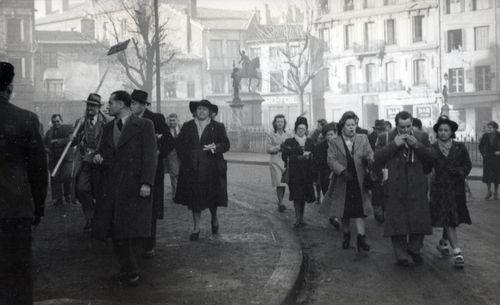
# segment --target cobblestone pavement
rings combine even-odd
[[[318,206],[310,203],[306,208],[306,222],[310,225],[295,233],[300,237],[306,260],[306,269],[304,282],[298,296],[297,304],[316,304],[320,305],[347,304],[353,305],[370,304],[410,304],[421,305],[426,304],[447,305],[468,304],[472,305],[481,304],[489,305],[500,304],[500,253],[498,249],[500,245],[500,201],[488,201],[482,200],[485,194],[485,186],[479,182],[471,181],[471,187],[475,200],[469,203],[473,225],[459,227],[459,233],[466,262],[464,270],[455,270],[450,260],[442,258],[435,249],[441,233],[439,229],[435,229],[434,235],[426,238],[423,253],[425,262],[423,266],[402,269],[395,265],[390,241],[382,237],[383,229],[371,218],[367,220],[367,236],[372,249],[367,256],[359,256],[354,248],[343,250],[341,246],[341,233],[336,231],[318,211]],[[288,201],[288,210],[283,214],[277,213],[274,192],[270,186],[269,169],[264,166],[234,164],[230,169],[232,194],[255,206],[261,205],[279,217],[291,227],[293,222],[293,205]]]
[[[114,276],[119,271],[109,243],[94,241],[83,230],[83,217],[79,206],[48,207],[43,222],[34,232],[35,298],[39,305],[58,304],[100,304],[104,305],[117,304],[136,305],[166,304],[279,304],[288,296],[297,278],[302,258],[298,241],[283,223],[265,211],[258,210],[241,200],[230,200],[230,207],[220,210],[220,236],[213,236],[210,232],[210,219],[208,211],[204,215],[200,242],[188,242],[192,224],[191,216],[187,208],[174,204],[169,198],[166,203],[166,219],[159,222],[159,236],[156,257],[143,261],[141,285],[134,288],[121,287]],[[166,198],[172,197],[168,191]]]

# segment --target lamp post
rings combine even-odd
[[[442,93],[444,105],[442,107],[441,111],[441,115],[444,115],[449,116],[449,113],[450,107],[448,104],[448,75],[446,72],[444,75],[445,84],[443,86]]]
[[[157,113],[161,113],[161,91],[160,64],[160,52],[159,29],[159,15],[158,0],[154,0],[155,20],[155,39],[156,45],[155,44],[156,53],[156,100],[157,98],[156,111]]]

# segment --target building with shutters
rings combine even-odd
[[[34,39],[34,0],[2,0],[0,6],[0,60],[9,62],[14,65],[16,74],[14,82],[15,90],[14,100],[29,100],[33,99],[34,83],[33,77],[34,65],[33,57],[35,48]]]
[[[392,121],[398,112],[404,110],[411,112],[423,121],[424,126],[431,126],[440,113],[442,104],[439,65],[439,32],[434,30],[439,27],[439,11],[437,1],[377,0],[332,0],[323,2],[320,15],[316,22],[318,36],[325,41],[326,49],[324,59],[328,70],[329,90],[324,93],[326,120],[338,121],[344,112],[348,110],[355,111],[360,118],[360,124],[364,127],[372,127],[375,120],[379,118]]]
[[[391,121],[397,112],[405,109],[422,120],[425,126],[430,127],[443,110],[460,124],[459,136],[477,138],[487,120],[500,120],[500,90],[498,77],[499,65],[498,35],[500,1],[489,0],[324,0],[317,21],[317,34],[329,47],[324,59],[329,67],[330,91],[325,93],[325,104],[327,119],[338,120],[345,110],[355,110],[360,116],[362,125],[369,128],[377,117]]]

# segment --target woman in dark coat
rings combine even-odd
[[[223,124],[210,119],[211,113],[217,112],[217,106],[206,100],[198,102],[190,102],[190,109],[195,118],[185,123],[182,127],[178,137],[176,149],[181,163],[180,167],[178,184],[174,201],[179,204],[186,205],[193,213],[194,228],[189,240],[194,241],[199,240],[201,212],[208,208],[211,213],[212,234],[218,234],[219,224],[217,216],[217,207],[226,207],[228,199],[227,194],[227,164],[222,155],[229,150],[230,144]]]
[[[312,153],[314,149],[314,141],[306,136],[308,126],[307,119],[303,117],[298,117],[295,123],[295,136],[286,140],[283,144],[282,153],[282,157],[287,167],[289,176],[288,181],[290,192],[289,200],[294,202],[296,221],[293,227],[298,228],[305,225],[303,219],[306,202],[310,203],[315,201],[315,194],[313,184],[315,175],[312,157]]]
[[[498,192],[498,188],[500,181],[500,132],[497,131],[499,126],[496,122],[490,121],[486,126],[486,133],[482,137],[480,141],[479,148],[481,154],[483,158],[483,176],[482,181],[487,184],[488,191],[485,199],[488,200],[493,196],[494,200],[499,200]],[[492,192],[492,184],[494,184],[494,195]]]
[[[321,131],[322,139],[319,143],[315,145],[315,149],[313,155],[313,160],[316,171],[319,173],[319,183],[322,194],[325,196],[328,190],[330,183],[331,170],[328,165],[327,161],[329,144],[337,135],[337,127],[335,123],[330,123],[323,126]]]
[[[464,264],[464,260],[458,245],[457,233],[456,229],[461,223],[471,224],[471,219],[466,204],[466,200],[465,179],[471,170],[472,164],[467,149],[463,143],[453,141],[458,125],[457,123],[446,118],[440,118],[434,126],[434,130],[438,139],[432,146],[436,158],[434,162],[434,175],[431,187],[431,199],[430,203],[431,219],[433,227],[442,227],[444,236],[448,238],[450,246],[453,251],[455,266],[461,268]],[[447,251],[448,241],[442,239],[437,248],[444,255]]]

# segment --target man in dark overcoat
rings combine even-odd
[[[63,124],[63,120],[61,114],[52,114],[51,121],[52,125],[45,135],[44,141],[48,157],[49,170],[52,172],[55,168],[66,146],[70,141],[70,139],[73,129],[71,125]],[[67,153],[63,159],[59,168],[55,176],[50,178],[52,202],[55,206],[59,206],[63,205],[63,196],[68,205],[71,201],[71,176],[73,157],[71,153]]]
[[[195,241],[199,239],[201,212],[206,209],[210,210],[212,218],[212,234],[218,234],[219,224],[217,216],[217,208],[227,206],[227,164],[223,157],[223,153],[229,151],[230,145],[225,128],[223,124],[211,119],[211,114],[218,111],[217,106],[205,99],[198,102],[190,102],[190,110],[195,118],[185,123],[182,127],[177,140],[176,150],[181,162],[179,178],[174,202],[188,206],[193,213],[194,227],[189,240]]]
[[[155,255],[157,219],[163,219],[164,215],[164,165],[163,160],[167,155],[167,151],[168,129],[165,118],[162,113],[154,113],[147,108],[150,104],[148,101],[148,94],[141,90],[134,90],[131,95],[132,100],[131,109],[134,114],[142,118],[151,120],[153,122],[156,136],[158,150],[157,165],[153,190],[153,211],[151,229],[151,237],[145,240],[144,250],[145,250],[144,256],[147,258],[153,257]]]
[[[399,265],[408,266],[410,256],[416,265],[423,263],[420,253],[423,244],[424,236],[432,234],[428,196],[428,187],[426,175],[426,169],[434,158],[427,134],[412,129],[412,117],[410,113],[403,111],[396,116],[396,129],[390,132],[387,137],[383,134],[379,136],[376,147],[375,158],[375,170],[380,170],[384,167],[388,167],[387,194],[385,205],[385,221],[384,236],[391,238],[397,261]]]
[[[82,205],[82,209],[86,222],[84,226],[84,230],[90,230],[94,212],[94,207],[98,197],[102,196],[101,176],[97,165],[92,162],[102,137],[104,127],[108,119],[99,111],[102,105],[101,100],[101,96],[95,93],[90,93],[86,101],[86,110],[85,117],[73,141],[73,145],[77,145],[74,170],[75,178],[75,188],[76,196]],[[79,122],[79,118],[75,124],[75,129]]]
[[[33,305],[33,294],[31,258],[31,226],[39,224],[41,218],[44,214],[44,204],[47,192],[48,180],[47,158],[44,147],[38,119],[35,114],[15,106],[9,102],[13,89],[14,68],[10,63],[0,62],[0,305]]]
[[[104,189],[103,200],[96,205],[92,231],[94,237],[102,239],[109,237],[113,239],[115,253],[121,266],[120,275],[120,281],[126,285],[133,286],[137,285],[139,280],[139,264],[143,249],[144,238],[150,237],[151,233],[152,201],[152,192],[157,162],[157,148],[153,124],[150,120],[139,118],[130,111],[131,96],[126,91],[117,91],[111,94],[109,102],[109,114],[115,118],[104,126],[102,140],[93,161],[101,165],[103,173]]]

